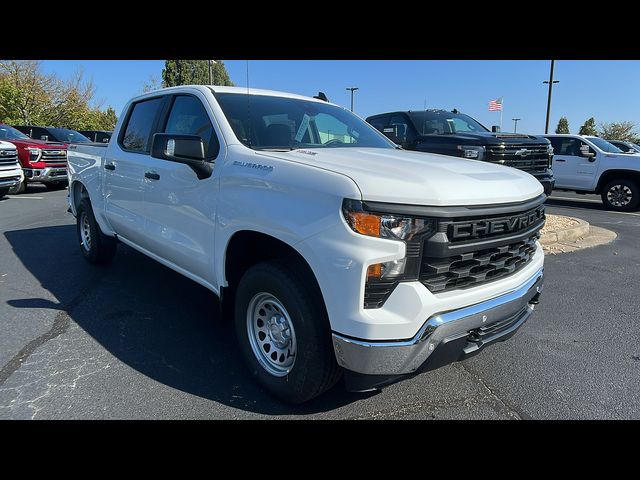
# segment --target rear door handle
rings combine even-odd
[[[105,164],[104,167],[107,170],[114,171],[116,168],[115,164],[111,163],[107,164]]]
[[[160,175],[157,173],[153,171],[149,171],[145,172],[145,178],[147,178],[153,180],[158,180],[160,179]]]
[[[555,162],[564,162],[567,160],[561,159],[554,159]]]

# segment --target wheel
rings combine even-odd
[[[10,189],[8,188],[0,188],[0,199],[4,197],[4,196],[8,194]]]
[[[16,186],[10,189],[9,193],[14,195],[17,194],[21,194],[25,192],[27,183],[24,179],[21,183]]]
[[[329,322],[323,302],[302,269],[291,263],[276,261],[269,261],[254,266],[245,273],[237,287],[234,316],[237,337],[243,358],[250,372],[267,391],[281,400],[292,403],[303,403],[319,395],[335,385],[342,372],[337,364],[333,350]]]
[[[83,198],[77,209],[77,233],[81,251],[84,257],[89,263],[96,264],[107,264],[111,262],[116,252],[117,244],[116,239],[103,234],[95,219],[91,204],[88,198]]]
[[[638,186],[634,181],[625,179],[616,179],[607,183],[603,189],[601,195],[605,208],[609,210],[622,211],[626,212],[636,210],[640,202],[640,190]]]

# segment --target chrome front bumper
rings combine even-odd
[[[46,167],[42,169],[24,169],[26,182],[39,182],[43,183],[58,182],[67,182],[68,180],[67,167]]]
[[[400,375],[409,374],[426,368],[430,362],[440,366],[476,352],[483,347],[513,334],[531,315],[538,297],[543,287],[543,269],[539,269],[531,278],[518,288],[504,295],[464,308],[435,315],[428,319],[415,336],[409,340],[389,341],[371,341],[349,338],[333,332],[333,343],[336,356],[339,365],[352,372],[369,375]]]
[[[20,184],[21,178],[16,176],[17,177],[4,178],[0,178],[0,188],[12,188]]]

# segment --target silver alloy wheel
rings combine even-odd
[[[262,292],[255,295],[248,304],[246,320],[248,337],[253,353],[263,368],[272,375],[278,377],[286,376],[293,369],[297,350],[295,331],[290,316],[280,301],[269,293]]]
[[[90,225],[87,213],[82,211],[80,219],[80,227],[81,245],[88,253],[91,249],[92,242]]]
[[[632,190],[627,186],[618,184],[611,187],[607,192],[607,200],[613,205],[617,207],[622,207],[628,205],[631,201],[633,197]]]

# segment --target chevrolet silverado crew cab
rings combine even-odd
[[[24,175],[24,181],[19,185],[17,193],[21,193],[25,191],[27,183],[35,182],[42,183],[49,189],[58,189],[67,185],[67,146],[63,144],[49,143],[42,140],[32,139],[23,133],[8,125],[0,124],[0,140],[12,143],[17,148],[18,156]]]
[[[0,199],[9,193],[18,189],[24,178],[22,170],[18,161],[18,156],[16,148],[13,144],[4,141],[0,141]]]
[[[640,156],[636,154],[626,153],[604,139],[593,136],[584,136],[569,134],[544,135],[551,141],[554,149],[553,169],[556,180],[556,189],[571,190],[580,193],[595,193],[601,195],[605,208],[617,211],[632,211],[637,209],[640,204]]]
[[[543,137],[512,133],[492,132],[471,117],[454,110],[450,112],[443,110],[424,110],[422,111],[392,112],[370,116],[366,120],[403,149],[435,153],[472,159],[514,167],[526,172],[537,178],[543,186],[545,192],[548,196],[553,189],[554,179],[551,167],[553,151],[548,141]]]
[[[264,90],[211,86],[180,86],[151,92],[132,99],[125,107],[108,145],[71,145],[69,151],[69,208],[77,220],[78,245],[85,259],[92,263],[109,263],[120,241],[208,288],[220,297],[223,314],[232,312],[239,346],[250,373],[272,394],[289,402],[304,402],[332,387],[344,373],[347,388],[356,391],[372,390],[406,376],[456,361],[514,333],[530,316],[543,288],[543,253],[537,238],[545,220],[543,187],[531,176],[518,170],[482,162],[400,150],[385,136],[344,108],[319,99]]]

